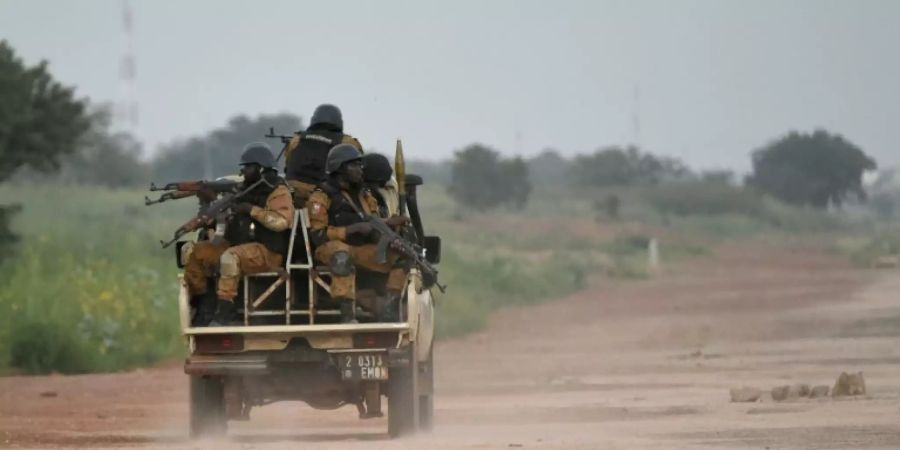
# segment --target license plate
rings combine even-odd
[[[388,380],[388,369],[386,363],[386,355],[383,353],[345,353],[339,355],[338,361],[342,379],[347,380],[363,381],[370,380]]]

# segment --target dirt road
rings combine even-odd
[[[228,441],[193,442],[186,439],[187,380],[177,365],[122,374],[63,377],[12,377],[0,379],[0,447],[275,448],[432,448],[787,449],[900,448],[900,312],[900,273],[856,270],[837,258],[805,246],[754,243],[724,249],[717,255],[648,281],[611,284],[600,280],[588,291],[536,307],[503,311],[494,317],[488,331],[439,345],[437,427],[431,435],[396,441],[386,440],[384,420],[358,422],[353,407],[321,414],[298,404],[279,404],[255,410],[251,422],[233,424]],[[840,371],[864,371],[869,391],[868,397],[851,400],[801,400],[777,403],[766,397],[760,403],[729,403],[729,387],[744,385],[770,390],[774,386],[793,383],[832,384]]]

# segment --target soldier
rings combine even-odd
[[[395,252],[389,250],[387,261],[381,265],[377,261],[377,249],[371,238],[372,226],[366,221],[368,217],[377,214],[378,205],[376,200],[364,185],[362,159],[362,153],[352,145],[342,144],[331,149],[326,160],[326,172],[329,178],[310,197],[307,203],[310,225],[310,238],[316,246],[315,257],[317,261],[329,265],[331,273],[331,297],[340,302],[342,323],[351,323],[355,321],[355,311],[352,305],[356,295],[355,268],[359,267],[375,272],[388,274],[386,289],[388,296],[387,303],[375,309],[380,321],[395,321],[401,291],[405,285],[408,269]],[[393,216],[385,221],[392,226],[401,226],[405,221],[405,217]]]
[[[184,277],[192,298],[208,296],[207,278],[213,276],[217,268],[220,273],[217,289],[217,308],[213,317],[198,319],[199,325],[223,326],[236,319],[234,300],[241,277],[245,274],[275,271],[283,265],[289,241],[289,235],[294,219],[294,207],[290,192],[282,178],[278,176],[273,155],[268,145],[261,143],[252,143],[245,146],[240,162],[243,185],[248,186],[261,179],[265,181],[230,208],[233,214],[225,224],[217,224],[213,240],[196,243],[186,264]]]
[[[379,217],[386,218],[399,214],[399,197],[397,181],[393,177],[393,171],[387,158],[383,155],[376,153],[369,153],[362,157],[365,184],[371,191],[378,203],[378,207]]]
[[[344,143],[353,145],[362,152],[362,146],[357,139],[343,132],[343,123],[341,111],[336,105],[322,104],[316,108],[306,131],[297,133],[288,145],[286,152],[286,160],[285,173],[288,184],[293,188],[295,201],[298,207],[302,207],[318,185],[326,179],[325,168],[325,160],[330,149],[336,145]]]

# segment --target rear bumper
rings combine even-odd
[[[319,334],[327,334],[373,332],[395,332],[402,333],[410,331],[409,323],[374,323],[372,324],[340,324],[318,325],[277,325],[255,326],[207,327],[189,327],[183,328],[183,332],[186,336],[199,335],[230,334],[261,335],[267,334],[280,335],[289,334],[299,336]]]
[[[263,355],[193,355],[185,360],[184,370],[186,374],[193,375],[265,375],[271,373],[267,357]]]

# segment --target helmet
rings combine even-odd
[[[322,124],[327,125],[334,129],[336,131],[343,131],[343,123],[341,110],[337,106],[329,104],[321,104],[315,110],[310,121],[310,126]]]
[[[327,156],[325,170],[326,174],[330,175],[338,171],[341,166],[349,162],[362,159],[362,154],[356,147],[350,144],[340,144],[332,147]]]
[[[377,153],[366,153],[362,158],[364,165],[364,178],[367,183],[375,183],[379,185],[383,185],[388,182],[393,174],[393,170],[389,162],[388,158],[381,154]]]
[[[240,160],[240,165],[253,164],[258,164],[262,167],[268,169],[273,169],[275,166],[275,160],[272,152],[270,148],[266,143],[260,142],[253,142],[244,147]]]

